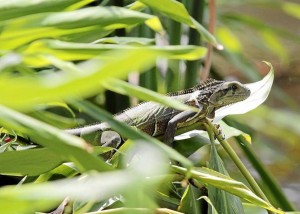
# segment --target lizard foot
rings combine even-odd
[[[117,132],[113,131],[104,131],[101,136],[101,144],[102,146],[106,146],[115,148],[119,148],[118,147],[120,144],[122,140],[120,136]]]
[[[219,135],[223,141],[224,139],[225,141],[225,136],[222,132],[221,127],[219,124],[216,124],[215,127],[218,131],[217,135],[215,135],[215,140]]]

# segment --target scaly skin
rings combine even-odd
[[[131,108],[125,110],[114,116],[115,119],[124,122],[130,126],[135,127],[148,134],[155,137],[155,136],[164,135],[164,142],[170,145],[172,143],[177,128],[189,126],[205,118],[213,118],[216,110],[227,105],[235,103],[244,100],[250,96],[250,90],[242,84],[236,81],[227,82],[210,79],[192,88],[168,94],[167,95],[185,104],[198,108],[199,112],[185,111],[181,111],[153,102],[144,102]],[[66,130],[66,132],[76,135],[83,135],[87,133],[110,130],[108,123],[102,123],[94,125],[79,128]]]

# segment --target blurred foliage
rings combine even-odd
[[[281,0],[245,1],[217,1],[214,7],[213,1],[185,0],[113,0],[18,0],[10,1],[0,0],[0,122],[1,126],[0,167],[0,206],[1,213],[17,213],[50,212],[54,209],[58,213],[68,210],[72,213],[100,213],[104,211],[114,213],[278,213],[295,210],[293,203],[299,201],[299,180],[300,176],[299,157],[300,123],[298,94],[290,94],[280,83],[279,78],[299,79],[299,68],[291,72],[289,66],[296,63],[300,37],[296,30],[299,25],[300,4]],[[247,114],[226,118],[224,127],[233,147],[244,161],[252,163],[251,171],[267,198],[259,195],[238,166],[231,167],[232,160],[228,160],[228,151],[217,144],[211,144],[208,137],[199,136],[175,142],[175,148],[171,148],[153,138],[115,121],[109,113],[128,106],[128,97],[118,95],[130,95],[130,101],[133,105],[138,100],[152,100],[172,106],[178,105],[153,91],[165,93],[194,85],[199,82],[208,58],[211,53],[212,63],[210,76],[219,79],[232,79],[234,75],[243,82],[259,80],[268,70],[260,61],[269,61],[275,66],[275,83],[268,103]],[[106,121],[123,136],[129,139],[118,149],[101,147],[98,142],[91,142],[65,133],[60,130],[99,121]],[[115,150],[114,155],[109,160],[104,154]],[[208,31],[213,24],[215,28],[215,36]],[[214,47],[213,52],[208,52],[209,46]],[[117,93],[105,93],[106,89]],[[14,186],[6,186],[14,182]]]

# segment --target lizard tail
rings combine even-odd
[[[63,130],[66,132],[66,133],[78,136],[82,136],[86,134],[88,134],[94,132],[103,131],[105,127],[102,122],[98,124],[92,125],[78,128],[70,129]]]

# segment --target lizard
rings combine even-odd
[[[216,110],[231,104],[242,101],[249,97],[251,92],[245,85],[237,81],[222,81],[213,79],[209,79],[191,88],[169,93],[166,95],[185,104],[191,106],[195,107],[199,110],[197,112],[190,110],[183,111],[168,107],[152,101],[144,102],[114,115],[114,119],[125,123],[130,126],[134,127],[154,137],[163,135],[163,142],[170,146],[174,139],[176,130],[179,128],[188,126],[206,118],[213,119]],[[97,124],[85,126],[83,127],[65,130],[67,133],[79,136],[95,132],[102,132],[102,136],[106,132],[112,130],[107,122],[103,122]],[[104,142],[110,140],[101,137],[101,144],[105,146],[109,146],[111,142]]]

